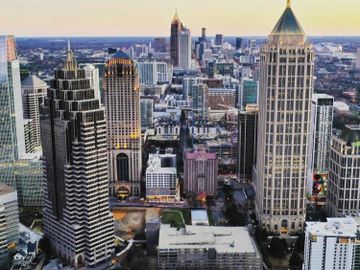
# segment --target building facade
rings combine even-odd
[[[238,126],[239,130],[238,135],[238,148],[239,146],[238,155],[237,172],[239,180],[247,182],[251,181],[252,177],[253,167],[256,163],[257,143],[258,114],[258,109],[243,111],[239,111],[238,120]]]
[[[50,241],[53,251],[57,256],[77,269],[84,267],[88,269],[94,268],[101,269],[108,269],[110,259],[114,251],[114,225],[113,218],[109,210],[109,195],[107,141],[106,128],[105,109],[95,97],[95,90],[90,87],[90,80],[86,78],[85,70],[78,67],[72,52],[69,46],[64,68],[55,70],[54,79],[51,80],[41,115],[41,132],[44,166],[44,233]]]
[[[231,88],[230,89],[226,88],[210,88],[208,92],[208,107],[212,110],[226,110],[229,108],[234,108],[236,104],[236,90]]]
[[[200,119],[204,120],[208,118],[209,111],[208,108],[208,100],[209,92],[208,87],[206,84],[200,83],[198,84],[193,84],[191,89],[192,95],[192,101],[191,103],[194,116],[196,119]]]
[[[140,194],[141,168],[141,126],[140,103],[140,89],[138,73],[134,62],[124,53],[119,50],[106,64],[106,69],[104,81],[104,91],[107,122],[107,127],[109,159],[110,195],[128,196],[131,195],[136,196]]]
[[[343,269],[350,270],[360,269],[360,233],[358,220],[355,220],[351,218],[328,218],[326,222],[306,222],[305,239],[305,244],[303,270],[325,270],[330,269],[339,270]]]
[[[185,28],[179,33],[178,40],[179,51],[178,54],[178,66],[184,68],[191,68],[192,50],[192,42],[190,30],[186,28]]]
[[[34,75],[29,75],[21,84],[22,103],[23,109],[23,115],[24,119],[31,119],[33,128],[33,144],[35,148],[41,147],[40,128],[40,107],[43,103],[46,95],[47,88],[47,84],[43,81]]]
[[[360,212],[360,194],[359,190],[360,186],[358,181],[360,176],[360,126],[346,126],[344,130],[333,135],[331,141],[330,159],[329,176],[327,190],[327,208],[329,216],[339,217],[351,215],[358,216]]]
[[[183,25],[180,20],[178,16],[177,11],[172,21],[171,26],[170,46],[170,55],[173,62],[174,67],[178,66],[179,62],[179,36],[180,32],[184,29]]]
[[[141,120],[141,127],[142,131],[144,131],[148,128],[149,128],[153,127],[154,121],[154,97],[150,96],[142,96],[140,99]]]
[[[217,194],[218,178],[218,161],[217,157],[215,153],[209,153],[204,150],[200,149],[193,152],[189,152],[184,154],[184,193],[188,196],[196,195],[201,193],[205,193],[210,196],[214,196]]]
[[[261,50],[261,68],[259,110],[259,117],[257,161],[254,179],[256,187],[256,204],[258,216],[262,227],[270,232],[286,234],[299,232],[303,230],[306,209],[305,188],[308,169],[311,103],[314,84],[314,54],[313,47],[307,40],[304,32],[294,14],[289,1],[287,7],[269,37],[267,42]]]
[[[259,82],[254,80],[255,79],[247,78],[243,78],[241,81],[239,97],[239,107],[243,110],[245,110],[247,105],[252,104],[258,104],[258,102]]]

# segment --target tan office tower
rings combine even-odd
[[[110,195],[115,195],[119,197],[136,196],[140,195],[141,165],[141,127],[140,104],[140,90],[138,73],[135,64],[130,57],[121,51],[113,55],[111,59],[107,61],[105,69],[104,88],[105,103],[107,118],[108,151],[109,155],[109,167]]]
[[[259,113],[258,145],[255,181],[257,195],[256,204],[260,222],[264,228],[273,233],[287,234],[302,231],[305,219],[305,184],[309,155],[308,150],[310,131],[311,102],[313,90],[314,64],[313,46],[307,41],[306,36],[292,10],[290,0],[288,0],[286,9],[268,38],[268,42],[263,46],[261,54],[261,67]]]
[[[179,38],[180,32],[184,30],[183,24],[181,22],[178,16],[177,12],[176,12],[171,24],[171,28],[170,45],[170,54],[172,61],[173,59],[173,64],[174,66],[178,66],[179,64]]]

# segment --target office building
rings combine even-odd
[[[104,81],[105,104],[106,108],[108,142],[109,160],[109,166],[110,194],[114,195],[127,196],[131,195],[136,196],[140,195],[141,167],[141,126],[140,103],[140,89],[138,73],[135,64],[130,57],[121,51],[118,51],[106,64],[106,71]]]
[[[220,46],[222,46],[224,42],[224,38],[222,34],[216,34],[215,39],[215,45]]]
[[[192,43],[190,30],[186,28],[184,28],[179,34],[178,40],[179,44],[178,43],[179,48],[178,57],[178,66],[184,68],[191,68],[192,50]]]
[[[303,270],[321,270],[334,269],[338,270],[342,269],[347,270],[351,270],[360,269],[360,260],[359,256],[360,246],[360,233],[358,219],[356,220],[349,218],[328,218],[326,222],[306,222],[305,239],[305,244]]]
[[[208,117],[209,110],[208,109],[208,97],[209,93],[207,84],[200,83],[198,84],[193,84],[192,87],[192,103],[191,103],[194,116],[197,119],[207,119]]]
[[[190,97],[192,96],[192,86],[196,84],[200,83],[201,79],[198,77],[184,77],[182,82],[183,94],[183,99],[186,100]]]
[[[208,91],[208,107],[212,110],[226,110],[230,108],[234,108],[236,104],[236,90],[231,88],[210,88]]]
[[[246,106],[250,104],[258,104],[259,83],[260,82],[253,80],[255,79],[247,78],[243,78],[241,81],[239,97],[239,107],[243,110],[245,110]]]
[[[176,12],[171,24],[171,28],[170,45],[170,55],[173,62],[173,64],[176,68],[179,64],[179,37],[181,30],[182,32],[184,28],[179,18],[177,12]]]
[[[236,50],[238,50],[242,48],[243,42],[243,38],[239,37],[237,37],[236,40]]]
[[[140,83],[146,86],[150,86],[160,84],[167,83],[171,82],[172,78],[172,74],[173,70],[171,65],[170,65],[165,62],[161,62],[145,60],[146,61],[138,61],[137,63],[137,67],[139,74]]]
[[[21,86],[22,101],[23,111],[23,115],[24,119],[31,119],[33,128],[33,144],[35,148],[41,147],[40,128],[40,106],[43,104],[47,89],[47,85],[44,81],[33,75],[29,75],[26,79],[22,81]],[[29,152],[28,150],[25,152]]]
[[[95,92],[95,98],[102,102],[101,97],[100,86],[99,69],[93,65],[91,64],[84,64],[86,65],[82,65],[82,67],[85,71],[86,78],[90,80],[90,86]]]
[[[161,224],[159,233],[158,260],[157,269],[163,270],[170,269],[180,269],[186,265],[186,269],[231,269],[258,270],[262,269],[262,258],[257,248],[246,227],[226,227],[204,226],[194,226],[186,225],[185,228],[174,228],[167,224]]]
[[[153,47],[155,52],[166,52],[166,39],[163,37],[156,37],[154,40]]]
[[[150,96],[141,96],[140,100],[141,120],[141,129],[143,130],[147,130],[145,129],[149,128],[153,127],[154,117],[154,97]]]
[[[105,109],[95,97],[95,90],[90,87],[90,80],[86,77],[85,70],[78,67],[72,51],[69,44],[63,69],[56,69],[47,94],[41,115],[41,132],[44,166],[44,208],[43,212],[44,220],[44,233],[51,243],[52,250],[55,255],[76,269],[87,268],[108,269],[111,257],[114,251],[114,225],[113,218],[109,210],[109,190],[107,144]]]
[[[357,49],[356,60],[356,68],[359,69],[360,69],[360,48]]]
[[[198,149],[193,152],[188,152],[184,154],[184,193],[188,196],[196,195],[201,193],[205,193],[206,195],[213,196],[217,195],[218,167],[218,160],[216,154],[207,152],[203,149]]]
[[[327,190],[327,209],[330,216],[340,217],[350,215],[358,216],[360,212],[360,194],[359,190],[360,164],[360,126],[347,125],[343,131],[340,131],[333,135],[331,141],[330,157],[329,176]]]
[[[289,0],[287,6],[278,22],[269,36],[268,41],[261,49],[261,66],[259,108],[259,121],[257,149],[257,163],[254,177],[256,188],[256,207],[261,226],[270,232],[286,234],[299,232],[303,230],[306,209],[305,188],[308,169],[311,109],[311,103],[314,84],[314,53],[312,44],[308,42],[304,33],[291,8],[291,3]]]
[[[202,34],[200,40],[202,42],[207,42],[207,39],[206,28],[202,28],[202,32],[201,30]]]
[[[238,135],[238,155],[237,172],[239,181],[250,182],[252,178],[253,167],[256,163],[257,139],[258,117],[258,108],[249,108],[245,111],[239,111],[238,118],[238,126],[239,130]]]
[[[19,215],[18,206],[17,195],[17,191],[4,184],[0,183],[0,260],[7,258],[10,249],[15,250],[19,239]]]
[[[159,197],[168,197],[170,196],[175,197],[177,194],[177,179],[176,158],[176,154],[149,154],[148,164],[145,175],[146,181],[146,198]],[[175,162],[170,162],[170,164],[166,164],[166,159],[175,160]]]

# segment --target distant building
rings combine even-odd
[[[255,79],[247,78],[243,78],[241,81],[239,97],[239,106],[242,110],[246,110],[245,109],[248,104],[258,104],[258,102],[259,82],[254,80]]]
[[[238,50],[242,48],[243,42],[243,38],[239,37],[237,37],[236,40],[236,50]]]
[[[24,119],[32,119],[33,133],[33,148],[41,146],[40,129],[40,107],[43,103],[47,92],[47,85],[44,81],[33,75],[29,75],[26,79],[22,81],[22,87],[21,91],[22,95],[23,115]],[[28,150],[26,152],[30,153]]]
[[[359,269],[360,265],[359,257],[360,239],[359,223],[351,218],[328,218],[326,222],[306,222],[304,252],[304,258],[303,269],[306,270],[333,269],[341,269],[352,270]]]
[[[215,45],[220,46],[222,46],[224,42],[224,36],[221,34],[216,34],[215,39]]]
[[[154,40],[153,47],[155,52],[166,52],[166,39],[163,37],[156,37]]]
[[[312,157],[310,167],[311,173],[327,173],[329,168],[329,161],[331,141],[332,129],[333,115],[333,111],[334,97],[324,94],[313,94],[312,101],[312,119],[310,143],[310,153]]]
[[[257,139],[258,115],[258,109],[252,109],[254,110],[240,111],[238,117],[238,126],[239,130],[238,135],[238,148],[239,146],[238,155],[237,170],[238,176],[239,181],[251,181],[252,177],[253,167],[256,163]]]
[[[212,110],[226,110],[231,107],[235,107],[236,103],[236,90],[231,88],[210,88],[208,92],[208,107]]]
[[[183,99],[186,100],[190,97],[192,96],[192,86],[196,84],[200,83],[200,80],[201,81],[199,77],[184,77],[182,83],[182,87]]]
[[[143,130],[147,130],[145,129],[150,128],[153,126],[154,116],[153,117],[154,111],[154,97],[150,96],[141,96],[140,99],[141,120],[141,129]]]
[[[17,192],[13,189],[6,185],[0,183],[0,261],[8,256],[9,251],[8,248],[15,249],[17,245],[19,238],[19,214],[17,196]]]
[[[179,35],[182,30],[183,32],[184,27],[179,18],[177,12],[176,13],[172,21],[171,26],[170,46],[170,55],[173,62],[173,64],[176,68],[179,64]]]
[[[177,179],[176,158],[176,154],[149,154],[148,165],[145,175],[146,183],[146,197],[154,197],[171,196],[175,197],[177,194]],[[171,160],[175,160],[175,164],[171,161],[168,165],[165,161],[167,158]]]
[[[209,93],[207,84],[200,83],[192,85],[192,107],[194,115],[196,119],[203,119],[203,120],[208,118],[208,97]]]
[[[178,40],[179,42],[179,51],[178,55],[179,59],[178,66],[184,68],[191,68],[192,50],[192,42],[190,30],[185,28],[179,34]]]
[[[359,181],[360,173],[360,126],[347,125],[344,130],[333,135],[331,141],[329,176],[327,190],[327,208],[329,216],[340,217],[350,215],[358,216],[360,213],[360,185]]]
[[[141,168],[142,164],[141,153],[141,132],[140,97],[140,89],[138,72],[135,63],[128,55],[121,51],[115,54],[107,61],[104,81],[104,92],[105,98],[104,103],[106,108],[107,126],[107,136],[109,159],[109,166],[110,194],[125,197],[130,195],[135,196],[140,195]]]
[[[357,49],[356,60],[356,68],[359,69],[360,69],[360,48]]]
[[[210,196],[213,196],[217,194],[218,178],[218,161],[215,153],[209,153],[204,150],[196,150],[193,152],[189,152],[184,154],[184,193],[189,196],[204,193]]]
[[[231,269],[258,270],[262,270],[262,258],[258,250],[254,241],[251,237],[247,228],[243,227],[226,227],[204,226],[185,226],[185,228],[174,228],[166,224],[162,224],[160,228],[158,252],[157,254],[158,262],[157,269],[161,270],[174,269],[179,269],[185,266],[188,269]]]
[[[172,66],[167,63],[163,62],[144,60],[146,61],[138,61],[137,63],[137,67],[139,74],[140,83],[145,85],[146,86],[151,86],[153,85],[167,83],[171,82],[172,78]]]

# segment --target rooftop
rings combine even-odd
[[[15,192],[15,190],[8,186],[2,183],[0,183],[0,196],[3,195],[8,194],[14,192]]]
[[[308,231],[312,234],[318,236],[337,236],[356,237],[359,227],[359,223],[352,218],[327,218],[327,222],[306,222],[307,228],[306,226],[306,231]]]
[[[40,88],[47,87],[47,84],[42,80],[36,76],[34,75],[29,75],[28,77],[23,80],[21,84],[22,84],[23,87]]]
[[[127,54],[120,50],[114,54],[111,58],[112,59],[130,59],[130,58]]]
[[[214,248],[217,253],[258,253],[254,243],[250,236],[248,229],[245,227],[226,227],[204,226],[194,226],[186,225],[186,227],[181,229],[173,228],[167,224],[162,224],[160,228],[159,241],[159,249],[193,249]]]
[[[216,159],[216,155],[215,153],[211,153],[207,152],[204,150],[196,150],[198,151],[190,152],[185,153],[185,156],[186,160],[211,160]]]

